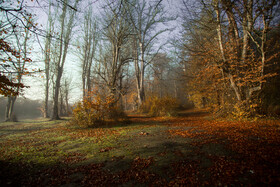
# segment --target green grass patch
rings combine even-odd
[[[278,154],[279,136],[276,136],[280,126],[272,125],[267,128],[262,128],[258,125],[251,129],[253,123],[240,125],[241,129],[237,128],[237,123],[230,129],[224,122],[207,120],[196,116],[183,118],[177,117],[164,121],[151,118],[151,122],[146,118],[140,117],[130,123],[110,125],[96,128],[83,128],[69,124],[67,120],[51,121],[40,119],[14,123],[0,123],[0,166],[4,166],[3,171],[7,172],[16,171],[19,166],[21,174],[27,181],[30,177],[35,179],[34,187],[43,181],[35,182],[39,178],[46,178],[45,183],[51,181],[58,186],[69,183],[79,187],[81,180],[85,180],[90,187],[91,181],[100,180],[98,184],[111,186],[115,184],[128,185],[144,185],[151,184],[146,181],[156,181],[155,186],[163,184],[171,186],[175,184],[184,186],[192,183],[182,183],[186,180],[190,181],[197,180],[206,181],[213,186],[217,185],[212,179],[222,180],[228,176],[229,181],[235,181],[245,173],[248,181],[253,181],[267,174],[258,172],[267,170],[276,173],[275,160],[280,157],[273,156]],[[29,173],[29,178],[23,173],[27,169]],[[272,156],[267,162],[262,161],[268,158],[263,156]],[[270,165],[270,160],[274,158],[274,165]],[[233,183],[221,183],[224,185],[237,184]],[[208,183],[195,183],[202,186]],[[254,164],[251,159],[258,159]],[[13,174],[18,176],[18,171]],[[260,167],[264,170],[256,170]],[[267,148],[262,145],[271,146]],[[271,136],[275,138],[270,140]],[[270,144],[273,139],[274,143]]]

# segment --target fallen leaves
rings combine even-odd
[[[86,160],[85,156],[87,155],[76,152],[72,152],[67,154],[63,157],[65,158],[62,158],[62,163],[65,164],[72,164],[80,162]]]
[[[280,149],[279,151],[280,143],[280,133],[278,121],[260,122],[237,122],[215,121],[198,118],[193,118],[191,123],[183,124],[181,122],[174,124],[180,127],[180,129],[169,129],[168,132],[171,136],[179,136],[196,140],[191,144],[197,147],[201,147],[204,145],[213,143],[222,144],[230,151],[232,151],[231,157],[217,156],[209,156],[213,165],[209,168],[212,178],[209,182],[215,186],[224,185],[236,185],[240,184],[240,180],[242,179],[250,185],[253,180],[261,184],[265,184],[280,183],[280,174],[278,168],[280,168]],[[192,128],[186,130],[182,129],[187,126],[191,126]]]
[[[141,170],[147,168],[153,164],[154,163],[154,159],[155,158],[151,157],[147,159],[142,158],[138,157],[137,157],[133,160],[132,165],[132,169],[139,170]]]
[[[105,147],[107,148],[103,148],[99,150],[100,153],[107,152],[115,148],[113,147]]]
[[[241,167],[239,163],[224,156],[210,156],[211,159],[213,163],[213,165],[209,168],[207,169],[210,171],[211,175],[211,183],[215,185],[215,186],[219,186],[219,184],[226,185],[233,185],[234,183],[238,183],[234,185],[238,185],[239,181],[237,180],[239,176],[241,176],[244,172],[244,168]]]
[[[200,173],[199,172],[199,163],[196,161],[186,160],[185,160],[175,163],[172,164],[172,169],[174,173],[174,176],[172,176],[173,180],[170,181],[168,185],[169,186],[197,186],[201,185],[199,178]]]
[[[149,135],[149,133],[145,132],[144,133],[143,131],[138,134],[142,135]]]

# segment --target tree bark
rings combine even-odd
[[[224,45],[223,47],[222,31],[221,27],[220,14],[219,1],[216,1],[214,5],[215,13],[216,13],[217,29],[217,33],[219,46],[221,54],[221,57],[223,61],[223,65],[221,67],[223,70],[226,66],[227,60],[225,54]],[[229,72],[227,72],[227,77],[229,78],[231,87],[233,88],[235,94],[238,101],[240,101],[242,100],[242,96],[240,92],[240,90],[236,84],[236,82],[234,80],[233,75]],[[242,57],[243,55],[243,53],[247,52],[243,50]]]
[[[13,118],[14,116],[13,117],[14,113],[14,105],[17,98],[16,96],[8,96],[8,98],[6,108],[5,121],[14,121],[15,119]]]
[[[11,96],[8,96],[7,98],[7,102],[5,116],[5,121],[9,121],[10,119],[10,114],[9,114],[11,102]]]
[[[59,104],[58,102],[59,94],[60,86],[60,82],[62,75],[62,71],[60,67],[57,71],[58,71],[58,73],[55,83],[54,98],[53,112],[52,116],[52,120],[58,120],[60,119],[59,115],[58,104]]]
[[[58,104],[59,94],[61,83],[61,79],[63,72],[63,70],[67,54],[70,40],[70,38],[72,31],[74,18],[75,12],[72,12],[70,15],[69,22],[65,31],[65,23],[67,7],[67,3],[63,3],[63,10],[61,16],[61,28],[59,48],[59,55],[58,59],[56,63],[56,69],[57,71],[55,84],[54,90],[55,88],[54,95],[54,102],[53,109],[52,120],[56,120],[60,119],[58,112]],[[79,0],[76,0],[75,3],[74,7],[76,8]]]
[[[17,62],[13,63],[14,67],[17,71],[17,77],[16,77],[18,84],[21,84],[22,80],[22,76],[24,71],[27,57],[27,42],[29,38],[29,30],[27,30],[23,33],[26,33],[23,35],[24,39],[22,44],[18,35],[15,35],[16,43],[19,53],[20,51],[21,58],[18,59]],[[13,115],[14,109],[14,105],[17,98],[17,96],[10,95],[8,98],[6,109],[6,121],[12,121],[16,120]],[[19,85],[16,89],[16,93],[20,93],[20,89]]]
[[[49,108],[48,103],[49,105],[49,97],[50,73],[50,53],[51,47],[50,49],[51,41],[51,36],[53,23],[51,13],[51,4],[50,2],[49,8],[48,23],[48,27],[46,40],[45,47],[45,74],[46,78],[45,83],[45,97],[43,107],[43,117],[45,118],[49,118],[49,114],[48,112]]]

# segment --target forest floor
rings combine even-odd
[[[261,120],[253,122],[247,121],[229,121],[213,119],[207,112],[193,110],[182,112],[179,116],[166,118],[156,117],[152,118],[142,115],[129,115],[129,123],[110,125],[100,128],[83,129],[69,124],[68,120],[48,121],[40,119],[13,123],[9,122],[0,123],[0,186],[148,186],[270,186],[280,186],[280,120]]]

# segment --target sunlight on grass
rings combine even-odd
[[[203,180],[210,180],[211,174],[218,175],[216,169],[221,166],[221,161],[229,165],[227,169],[233,168],[236,173],[242,173],[236,165],[237,163],[246,169],[248,164],[251,168],[255,167],[253,163],[247,162],[247,165],[242,165],[244,157],[250,160],[253,154],[246,149],[249,145],[252,150],[256,150],[263,159],[267,159],[269,151],[268,148],[265,153],[260,146],[260,140],[265,143],[271,141],[270,138],[274,138],[275,143],[279,139],[276,135],[278,126],[273,123],[265,124],[264,122],[258,123],[249,123],[225,122],[188,117],[190,118],[171,118],[167,121],[155,120],[151,123],[147,123],[147,118],[141,118],[129,124],[119,124],[107,126],[103,128],[81,128],[74,125],[69,125],[68,121],[25,121],[29,123],[7,123],[8,125],[0,126],[0,153],[0,162],[8,162],[16,165],[20,163],[37,166],[34,168],[50,168],[59,166],[61,168],[81,168],[93,166],[94,167],[101,167],[102,171],[119,172],[132,172],[131,167],[138,172],[141,171],[147,174],[150,172],[158,176],[169,179],[179,176],[183,173],[193,171],[198,168],[205,177]],[[275,154],[275,146],[270,145]],[[207,169],[211,168],[211,172]]]

